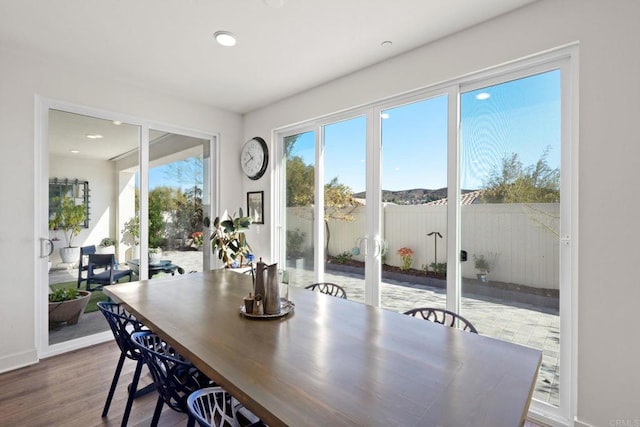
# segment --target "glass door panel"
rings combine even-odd
[[[315,196],[315,132],[306,132],[284,138],[285,190],[285,212],[284,219],[286,268],[290,285],[304,286],[314,281],[314,257],[315,237],[313,231],[313,208]]]
[[[151,129],[149,140],[148,242],[148,274],[150,279],[189,272],[202,271],[209,254],[209,240],[205,239],[204,216],[210,216],[210,197],[205,197],[209,192],[209,140]]]
[[[53,290],[65,288],[83,291],[87,289],[86,270],[79,272],[81,247],[94,247],[97,253],[114,253],[121,269],[126,269],[125,258],[126,246],[121,243],[121,208],[125,208],[130,216],[135,216],[135,175],[139,169],[137,150],[140,140],[140,126],[58,110],[50,108],[48,116],[49,181],[50,195],[49,237],[53,243],[53,251],[49,257],[48,287]],[[98,301],[108,299],[99,289],[92,291],[86,306],[79,318],[66,320],[56,314],[67,310],[61,306],[49,305],[48,345],[55,345],[109,330],[96,305]],[[71,203],[67,206],[82,206],[83,217],[79,219],[79,228],[74,230],[71,224],[65,221],[56,221],[56,214],[64,199]],[[83,265],[87,265],[87,257],[83,257]],[[70,251],[74,253],[68,258],[66,253]],[[137,155],[126,155],[133,152]]]
[[[335,283],[345,287],[348,299],[364,303],[365,295],[364,267],[366,246],[364,241],[366,220],[365,212],[366,186],[366,117],[359,117],[323,126],[324,206],[324,256],[325,262],[324,281]]]
[[[381,307],[401,312],[416,307],[446,307],[447,225],[447,95],[382,110],[381,116],[382,162],[382,235],[386,241],[386,250],[382,255],[382,270]]]
[[[560,259],[559,252],[561,119],[560,102],[560,71],[556,70],[469,91],[461,94],[461,187],[470,191],[461,204],[461,246],[469,254],[469,262],[462,263],[462,285],[461,314],[473,323],[480,333],[542,350],[544,358],[533,398],[558,406],[559,400],[559,343],[560,339],[559,296]]]

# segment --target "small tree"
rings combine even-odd
[[[73,239],[81,230],[81,226],[84,222],[86,217],[86,209],[84,204],[75,205],[75,199],[65,196],[60,199],[60,202],[53,218],[49,222],[49,229],[62,230],[68,247],[72,247]]]

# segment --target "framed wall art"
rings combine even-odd
[[[255,192],[247,192],[247,215],[253,219],[253,224],[264,224],[264,191],[257,191]]]

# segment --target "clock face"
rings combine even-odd
[[[259,137],[254,137],[244,145],[241,156],[241,166],[244,173],[251,179],[256,180],[263,176],[266,170],[268,159],[268,149],[265,141]]]

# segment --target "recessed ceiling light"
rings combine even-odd
[[[112,124],[117,126],[122,124],[122,121],[117,120],[113,120],[112,123]]]
[[[281,8],[284,4],[284,0],[264,0],[264,3],[268,6],[272,8]]]
[[[214,37],[219,44],[226,47],[230,47],[235,45],[236,43],[236,39],[234,35],[230,32],[226,31],[219,31],[215,33],[214,32]]]
[[[99,134],[86,134],[86,137],[90,139],[99,139],[103,138],[103,135]]]
[[[76,149],[70,149],[69,151],[74,154],[76,154],[80,153],[80,151]]]
[[[474,97],[478,100],[485,100],[490,98],[492,96],[488,93],[486,92],[482,92],[480,93],[479,93]]]

